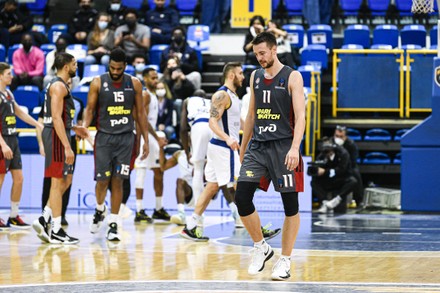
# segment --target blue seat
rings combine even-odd
[[[34,24],[31,29],[32,32],[37,32],[45,35],[46,33],[46,27],[44,25],[40,24]]]
[[[392,48],[394,48],[398,47],[399,31],[396,25],[390,25],[386,24],[388,25],[380,25],[376,27],[373,31],[373,44],[388,44],[392,46]]]
[[[143,3],[143,0],[122,0],[121,3],[123,5],[129,8],[140,9]]]
[[[179,11],[180,16],[190,16],[194,15],[194,11],[196,7],[198,0],[176,0],[175,2],[177,10]]]
[[[12,64],[13,58],[13,53],[19,48],[23,46],[20,44],[15,44],[11,46],[10,46],[8,50],[8,61],[11,65]]]
[[[419,45],[411,44],[404,44],[406,45],[402,45],[401,49],[406,50],[419,50],[423,48]]]
[[[371,49],[384,50],[391,50],[393,49],[392,45],[386,44],[373,44],[371,47]]]
[[[354,141],[360,141],[362,140],[362,136],[361,132],[357,129],[351,128],[347,128],[346,132],[348,137]]]
[[[401,44],[403,45],[410,44],[419,45],[423,48],[426,47],[426,36],[427,36],[425,27],[422,25],[413,24],[411,25],[405,25],[401,31],[400,33],[401,39]]]
[[[88,48],[87,45],[83,44],[71,44],[67,46],[66,51],[68,53],[72,54],[78,62],[84,62],[84,60],[87,55]]]
[[[384,129],[378,128],[374,128],[366,131],[364,138],[365,141],[390,141],[391,139],[391,135],[389,131]]]
[[[362,4],[362,0],[340,0],[340,7],[342,11],[344,16],[357,16],[359,12],[361,4]]]
[[[401,164],[401,154],[400,152],[396,154],[393,160],[393,164]]]
[[[23,86],[18,86],[16,90],[13,93],[17,103],[22,106],[26,106],[30,113],[31,111],[32,113],[33,108],[39,106],[40,104],[40,92],[38,87],[33,85],[21,85]]]
[[[199,49],[203,51],[209,49],[209,45],[210,31],[209,26],[205,25],[200,25],[196,24],[198,25],[191,25],[188,27],[187,36],[187,41],[192,48]]]
[[[431,47],[438,44],[438,35],[437,37],[438,31],[438,27],[436,24],[430,31],[430,41]]]
[[[20,148],[20,152],[23,154],[38,154],[39,152],[39,148],[38,143],[35,132],[23,132],[19,133],[18,138]]]
[[[48,39],[50,43],[55,43],[59,36],[64,33],[67,33],[68,26],[65,24],[55,24],[51,26],[48,33]]]
[[[286,24],[281,27],[288,33],[288,39],[290,43],[291,47],[300,48],[304,47],[304,28],[302,25],[294,24]]]
[[[0,62],[5,62],[6,60],[6,51],[5,47],[1,44],[0,45]]]
[[[345,44],[340,48],[345,49],[356,50],[360,50],[364,49],[362,45],[356,44]]]
[[[144,67],[148,68],[152,68],[158,72],[160,72],[160,67],[158,65],[154,64],[149,64]]]
[[[84,67],[84,70],[83,77],[93,77],[98,76],[105,73],[106,72],[106,68],[104,65],[98,64],[93,64],[89,65],[85,65]]]
[[[44,53],[46,55],[50,52],[54,50],[55,48],[56,50],[56,48],[55,44],[42,44],[40,48]]]
[[[125,72],[127,74],[135,76],[135,67],[131,65],[126,65]]]
[[[79,86],[72,90],[72,95],[82,100],[85,106],[87,103],[87,99],[88,93],[90,89],[90,87],[88,86]]]
[[[370,153],[366,153],[364,158],[363,160],[363,164],[389,164],[391,163],[391,159],[390,158],[386,153],[380,152],[368,152]]]
[[[395,0],[395,4],[400,16],[411,16],[414,14],[411,12],[412,2],[414,1],[410,0]]]
[[[16,128],[31,128],[31,126],[17,117],[16,120]],[[29,114],[30,111],[29,111],[28,107],[21,105],[20,106],[21,110],[26,113]],[[21,147],[20,148],[21,150]]]
[[[302,16],[303,14],[302,9],[303,11],[303,0],[285,0],[284,3],[289,17],[292,16]],[[276,7],[275,8],[276,10]]]
[[[311,80],[312,72],[316,71],[319,72],[320,72],[319,68],[314,67],[316,66],[310,65],[301,65],[303,66],[299,66],[297,70],[300,72],[303,78],[304,83],[304,87],[310,88],[311,86]]]
[[[328,65],[328,57],[326,49],[324,45],[310,45],[306,47],[305,47],[303,51],[301,53],[301,65],[312,65],[320,69],[327,69]]]
[[[316,44],[323,45],[328,49],[332,49],[333,47],[333,34],[331,26],[326,24],[316,24],[318,25],[313,25],[307,30],[308,44]]]
[[[370,48],[370,32],[368,26],[366,25],[354,24],[356,25],[349,25],[344,31],[344,39],[343,43],[346,44],[356,44],[361,45],[364,49]]]
[[[158,45],[153,45],[150,49],[150,53],[149,51],[150,57],[150,64],[154,64],[160,66],[162,52],[166,49],[167,49],[169,45],[163,44],[156,44]]]
[[[383,17],[386,15],[388,8],[390,4],[390,0],[368,0],[368,6],[370,9],[372,17],[373,16],[378,16]]]
[[[43,15],[45,12],[46,7],[48,0],[35,0],[35,2],[31,3],[26,3],[26,5],[31,15]]]
[[[124,2],[126,2],[131,4],[129,5],[138,5],[140,7],[132,7],[134,8],[140,8],[142,3],[145,0],[122,0],[122,4],[124,4]],[[154,9],[156,6],[154,0],[148,0],[148,2],[150,10]],[[165,0],[165,6],[168,6],[170,4],[170,0]],[[138,4],[138,2],[141,2],[141,4]],[[130,2],[134,3],[132,4]],[[133,6],[129,6],[131,7]]]
[[[400,141],[402,137],[409,129],[401,129],[397,130],[395,135],[394,138],[395,141]]]

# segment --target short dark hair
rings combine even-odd
[[[5,70],[6,70],[11,68],[10,64],[9,64],[5,62],[0,62],[0,74],[3,74]]]
[[[117,47],[113,49],[110,54],[110,61],[121,62],[127,63],[127,59],[125,51],[119,47]]]
[[[265,26],[265,22],[264,18],[260,15],[257,15],[253,16],[250,20],[249,27],[252,26],[255,21],[255,20],[259,20],[263,27]]]
[[[186,38],[186,29],[182,26],[177,26],[173,28],[171,32],[171,37],[176,30],[181,30],[185,38]]]
[[[54,65],[57,70],[60,70],[66,65],[74,60],[74,56],[68,53],[62,52],[60,52],[56,54],[55,58]]]
[[[157,71],[153,68],[151,67],[147,67],[143,70],[142,75],[143,76],[149,75],[150,72],[155,71],[155,72]]]
[[[230,71],[237,67],[242,67],[242,66],[241,62],[229,62],[224,66],[223,71],[222,79],[223,83],[225,81],[227,76]]]
[[[252,45],[257,45],[265,42],[270,49],[277,44],[275,36],[272,33],[268,32],[262,32],[255,37],[252,42]]]

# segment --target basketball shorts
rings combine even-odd
[[[0,148],[0,174],[6,174],[8,170],[17,170],[22,169],[21,153],[18,144],[18,139],[16,135],[8,136],[3,136],[3,137],[6,143],[12,151],[13,153],[13,157],[11,160],[7,160],[4,156],[1,147]]]
[[[197,122],[192,125],[191,130],[191,162],[202,161],[206,160],[208,145],[212,137],[212,132],[209,126],[209,122]]]
[[[304,182],[303,178],[304,174],[304,167],[301,155],[298,166],[292,171],[287,170],[285,163],[285,158],[291,147],[292,139],[281,139],[283,140],[261,142],[255,141],[251,141],[245,153],[239,176],[238,181],[255,182],[259,182],[260,184],[259,188],[266,191],[271,181],[273,181],[274,189],[279,192],[302,192],[304,189]]]
[[[133,132],[129,132],[121,134],[109,134],[98,131],[95,140],[94,152],[95,156],[95,180],[99,181],[102,180],[108,180],[113,176],[117,176],[125,179],[129,178],[130,170],[130,163],[133,151],[133,145],[135,142],[135,135]]]
[[[233,151],[229,146],[227,146],[226,142],[212,138],[208,146],[207,155],[207,163],[205,169],[205,177],[207,182],[217,183],[219,187],[232,184],[235,182],[238,176],[240,168],[240,163],[238,153],[237,151]]]
[[[146,159],[142,160],[140,158],[142,154],[142,149],[144,144],[144,140],[142,136],[141,138],[140,147],[140,151],[139,155],[136,159],[135,164],[135,168],[150,168],[148,169],[156,168],[160,168],[159,157],[160,153],[160,149],[158,141],[150,134],[148,134],[149,139],[149,153]]]
[[[73,174],[73,165],[69,165],[65,163],[65,149],[54,128],[48,127],[44,127],[42,134],[43,143],[45,152],[45,177],[56,178],[63,178],[69,174]],[[66,128],[66,135],[70,142],[70,130]]]

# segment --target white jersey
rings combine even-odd
[[[188,123],[191,127],[194,123],[203,122],[209,122],[210,115],[211,101],[210,99],[207,99],[200,97],[193,96],[188,99],[187,106],[187,115]]]
[[[178,154],[177,163],[178,161],[179,173],[179,178],[185,181],[188,185],[192,187],[193,170],[193,166],[192,165],[188,163],[186,153],[182,150],[180,150]]]
[[[159,107],[158,103],[158,99],[155,93],[153,93],[147,89],[146,90],[150,96],[149,111],[148,116],[148,120],[153,129],[156,129],[157,125],[158,115]]]
[[[237,141],[239,141],[240,121],[240,101],[237,95],[225,86],[221,86],[218,91],[223,90],[227,92],[230,98],[231,103],[229,108],[224,111],[221,118],[218,122],[220,127],[224,132]],[[220,140],[219,137],[214,134],[214,139]]]

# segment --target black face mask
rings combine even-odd
[[[181,35],[173,37],[174,42],[180,45],[181,44],[182,44],[184,40],[183,36],[179,36]]]
[[[64,44],[57,44],[56,47],[57,52],[65,52],[67,46]]]
[[[27,52],[29,52],[32,46],[32,43],[26,42],[21,45],[23,45],[23,49]]]
[[[92,7],[89,5],[82,5],[82,7],[81,5],[82,9],[86,11],[90,9]]]
[[[137,21],[133,20],[129,19],[131,20],[126,20],[126,23],[129,28],[132,29],[136,26]]]

